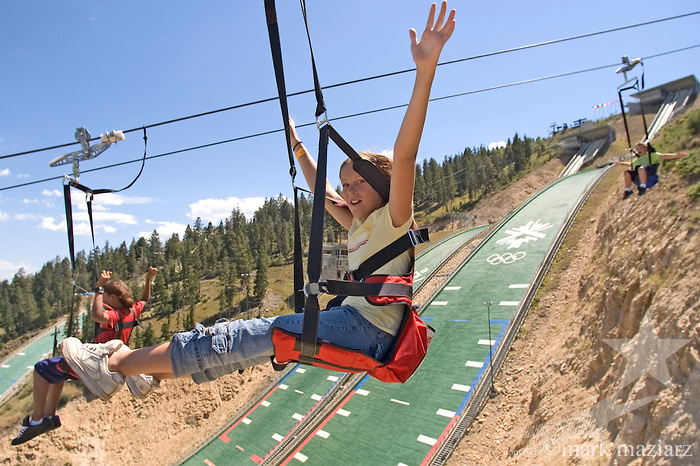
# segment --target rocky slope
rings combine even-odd
[[[498,395],[488,403],[448,464],[696,464],[700,449],[700,288],[700,200],[687,194],[688,184],[669,174],[645,196],[621,201],[621,169],[610,172],[578,219],[551,271],[497,380]]]

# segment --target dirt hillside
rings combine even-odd
[[[621,201],[621,169],[616,169],[607,176],[579,217],[526,320],[496,383],[499,394],[486,405],[448,464],[697,464],[700,448],[700,311],[700,223],[699,200],[686,195],[688,185],[669,176],[644,196]]]

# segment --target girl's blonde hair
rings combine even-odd
[[[134,306],[135,302],[131,291],[127,285],[121,280],[115,279],[107,282],[104,287],[105,293],[109,293],[114,296],[118,298],[121,303],[124,309],[128,309]]]
[[[370,152],[360,152],[359,154],[361,158],[367,160],[377,167],[389,180],[391,180],[392,168],[392,163],[391,159],[385,156],[377,154]],[[352,159],[348,158],[341,163],[340,173],[344,167],[349,164],[352,164]]]

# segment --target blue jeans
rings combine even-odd
[[[173,372],[177,377],[190,375],[195,383],[208,382],[227,374],[253,366],[268,363],[274,354],[274,348],[272,342],[272,332],[274,327],[298,334],[302,333],[303,314],[292,314],[269,318],[258,318],[249,320],[223,321],[207,328],[198,323],[192,331],[175,334],[172,339],[170,356]],[[374,326],[351,306],[339,306],[320,313],[319,321],[318,338],[346,348],[359,350],[380,361],[392,345],[394,337]]]

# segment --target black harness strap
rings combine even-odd
[[[281,48],[275,4],[274,0],[265,0],[264,4],[266,13],[267,24],[276,81],[287,145],[287,150],[290,166],[289,172],[292,180],[295,210],[294,219],[294,290],[295,312],[303,312],[304,303],[303,282],[304,284],[302,258],[301,235],[299,212],[298,189],[295,184],[296,170],[290,142],[288,109]]]
[[[122,337],[122,332],[124,329],[133,328],[137,326],[141,326],[141,322],[137,319],[135,313],[133,309],[129,309],[129,316],[133,316],[133,320],[126,322],[124,322],[125,317],[122,313],[117,311],[119,315],[119,319],[112,329],[104,328],[99,327],[98,323],[95,332],[95,337],[100,334],[104,332],[114,331],[115,335],[114,339],[119,339],[123,341],[125,340]]]
[[[72,208],[70,188],[70,184],[64,184],[64,200],[66,217],[69,248],[71,266],[74,271],[75,269],[74,237],[72,213]]]
[[[390,181],[382,171],[377,168],[374,164],[367,160],[360,157],[358,153],[337,133],[329,123],[329,136],[335,143],[353,162],[353,169],[365,179],[372,187],[385,201],[389,201],[389,193]]]
[[[68,337],[72,336],[74,310],[76,306],[75,302],[77,293],[76,294],[75,272],[76,266],[75,262],[74,241],[74,233],[72,215],[72,204],[69,184],[64,184],[64,200],[69,248],[71,267],[72,274],[71,275],[73,289],[72,292],[66,335]]]
[[[335,294],[347,296],[367,296],[376,297],[380,296],[393,297],[405,297],[410,298],[412,295],[412,286],[407,284],[387,282],[358,282],[335,280],[329,280],[322,283],[322,289],[331,294]]]
[[[419,244],[429,241],[428,232],[428,228],[419,230],[409,230],[408,233],[402,236],[367,259],[355,270],[348,273],[348,279],[354,281],[359,281],[369,276],[381,267],[407,250]]]
[[[322,254],[323,232],[325,205],[325,196],[319,194],[314,196],[312,215],[312,222],[309,243],[309,250],[307,271],[308,275],[309,288],[318,287],[322,266]],[[300,362],[307,362],[306,358],[313,359],[320,349],[317,343],[318,327],[320,308],[318,300],[319,289],[305,289],[306,299],[304,309],[304,315],[302,331],[302,346],[300,358]],[[324,125],[320,130],[319,139],[319,154],[317,162],[317,173],[314,193],[324,193],[326,184],[328,133],[328,125]]]
[[[315,62],[308,23],[305,0],[300,0],[300,3],[308,40],[314,84],[314,89],[317,105],[315,115],[317,119],[326,112],[326,109],[321,88],[315,63]]]

